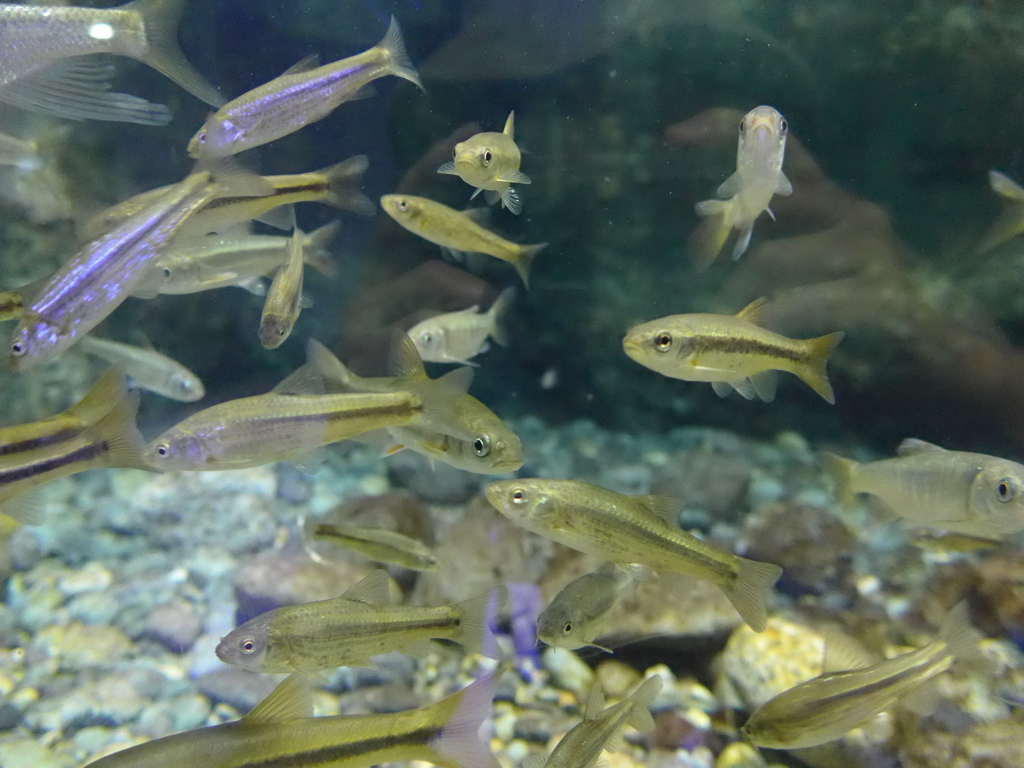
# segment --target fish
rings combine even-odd
[[[762,105],[748,112],[740,122],[736,170],[717,190],[718,199],[707,200],[696,204],[695,209],[698,215],[712,219],[710,234],[699,251],[699,265],[704,269],[716,258],[734,228],[739,230],[739,235],[732,252],[733,259],[739,259],[748,247],[756,219],[765,211],[774,219],[774,215],[769,206],[774,195],[789,196],[794,190],[782,170],[788,127],[788,123],[779,112],[770,106]]]
[[[908,438],[897,447],[897,457],[873,462],[861,463],[829,453],[822,454],[822,465],[835,481],[839,498],[845,503],[851,503],[856,494],[866,493],[876,497],[897,516],[916,525],[976,537],[1000,539],[1024,529],[1024,464],[984,454],[948,450],[922,440]]]
[[[623,746],[621,730],[628,725],[641,732],[652,731],[655,724],[649,710],[662,687],[662,678],[653,675],[642,682],[632,694],[622,701],[606,708],[603,693],[599,683],[593,685],[584,708],[583,720],[564,735],[546,761],[535,759],[526,768],[596,768],[603,750],[620,751]]]
[[[209,170],[198,170],[156,198],[148,205],[100,238],[89,243],[51,277],[24,310],[9,346],[9,364],[15,371],[25,371],[53,359],[93,329],[126,299],[162,250],[166,241],[179,229],[186,220],[216,195],[220,183]]]
[[[138,0],[108,9],[20,4],[0,4],[0,100],[25,109],[63,118],[119,121],[161,126],[171,120],[167,107],[109,89],[114,70],[110,65],[92,61],[91,54],[112,54],[130,57],[154,68],[203,101],[217,108],[226,102],[222,95],[186,60],[177,43],[178,23],[186,0]]]
[[[227,401],[198,412],[164,432],[147,446],[145,457],[156,468],[198,471],[248,468],[278,461],[292,461],[308,467],[322,459],[322,447],[377,429],[424,423],[443,423],[451,419],[455,403],[468,386],[467,378],[458,371],[415,387],[413,391],[323,394],[323,380],[302,370],[302,376],[290,375],[269,393]]]
[[[301,675],[291,675],[241,720],[194,729],[147,741],[104,756],[88,764],[90,768],[176,768],[190,764],[215,765],[221,768],[284,768],[288,766],[330,766],[334,768],[370,768],[375,765],[395,762],[422,761],[446,768],[498,768],[490,747],[479,739],[478,730],[490,715],[497,674],[492,672],[437,703],[412,710],[374,714],[313,717],[313,706],[308,684]]]
[[[476,188],[471,199],[484,190],[486,202],[492,205],[500,201],[503,207],[518,215],[523,210],[520,198],[511,184],[531,184],[530,178],[520,170],[521,153],[514,139],[514,110],[509,115],[502,133],[490,132],[479,133],[462,142],[456,144],[453,151],[453,160],[442,164],[438,169],[438,173],[458,176],[468,184]]]
[[[274,349],[280,346],[289,336],[301,311],[302,294],[304,277],[303,243],[305,236],[296,224],[288,247],[284,263],[277,270],[267,294],[262,312],[258,335],[261,345],[266,349]]]
[[[240,287],[258,295],[265,295],[267,290],[262,278],[282,265],[291,237],[265,235],[230,235],[209,234],[200,237],[176,240],[166,252],[160,256],[133,294],[142,298],[163,294],[179,295],[196,293],[223,287]],[[327,277],[336,276],[337,270],[326,247],[336,237],[341,225],[336,221],[323,226],[304,236],[302,250],[304,262]],[[3,312],[3,299],[0,293],[0,320]]]
[[[977,253],[985,253],[992,250],[1018,236],[1024,231],[1024,188],[1000,171],[990,170],[988,176],[991,189],[1002,198],[1006,205],[983,237],[976,249]]]
[[[398,427],[365,434],[359,439],[379,447],[384,455],[390,455],[407,448],[460,469],[479,474],[505,474],[519,469],[523,463],[521,442],[516,434],[495,414],[480,401],[468,394],[464,394],[455,401],[452,418],[449,422]],[[368,378],[355,375],[330,352],[313,340],[308,344],[308,358],[327,380],[349,391],[383,392],[423,386],[430,382],[416,349],[407,336],[402,335],[393,356],[392,366],[397,376]]]
[[[525,286],[529,287],[529,271],[533,260],[549,243],[522,245],[507,240],[477,223],[473,218],[480,216],[473,210],[460,212],[442,204],[422,197],[402,194],[390,194],[381,197],[381,207],[402,227],[415,234],[450,251],[461,253],[465,252],[482,253],[506,261],[514,266]]]
[[[124,372],[135,386],[181,402],[195,402],[205,397],[205,388],[200,378],[180,363],[154,350],[87,335],[78,342],[85,353],[105,360]]]
[[[446,639],[460,643],[468,650],[498,659],[498,645],[488,625],[488,608],[504,599],[505,587],[500,587],[462,603],[433,608],[390,605],[386,571],[377,570],[353,586],[339,598],[273,609],[246,622],[223,637],[215,650],[220,661],[251,671],[315,673],[343,666],[372,666],[371,657],[399,650],[415,655],[427,652],[433,639]]]
[[[493,338],[499,345],[506,346],[507,340],[502,321],[515,299],[515,289],[511,287],[503,290],[487,312],[481,313],[477,304],[463,310],[436,315],[421,322],[409,329],[407,333],[423,360],[429,362],[470,364],[471,358],[488,350],[487,338]]]
[[[760,324],[767,301],[760,297],[734,316],[698,313],[669,316],[635,326],[623,338],[623,348],[626,355],[643,366],[669,377],[690,381],[709,381],[717,395],[724,397],[734,390],[747,399],[758,397],[767,403],[774,399],[776,388],[776,371],[786,371],[800,378],[829,404],[834,404],[835,396],[827,375],[826,366],[830,355],[845,334],[841,331],[810,339],[792,339],[764,329]]]
[[[950,668],[956,658],[978,658],[980,634],[970,626],[966,603],[960,603],[948,615],[942,625],[937,639],[923,647],[887,660],[871,663],[868,659],[832,657],[827,642],[824,674],[780,693],[755,710],[741,730],[744,740],[761,747],[780,749],[795,749],[815,746],[837,739],[882,712],[905,700],[930,679]]]
[[[13,167],[23,171],[32,171],[39,170],[42,166],[42,161],[39,155],[39,142],[21,139],[4,133],[0,133],[0,165]]]
[[[995,548],[1001,545],[1000,540],[996,539],[924,529],[916,529],[908,538],[910,544],[917,548],[927,551],[944,554],[963,553],[972,553]]]
[[[188,151],[191,156],[198,157],[203,147],[213,141],[220,148],[233,154],[271,142],[288,135],[311,123],[321,120],[343,103],[367,94],[362,89],[378,78],[393,75],[410,81],[422,89],[422,84],[408,57],[397,20],[392,16],[388,31],[378,44],[364,52],[329,64],[318,66],[316,56],[304,59],[275,79],[244,94],[220,108],[189,141]],[[217,138],[211,137],[211,128],[216,128]]]
[[[39,510],[30,492],[46,483],[98,467],[153,470],[143,459],[144,444],[135,424],[139,401],[139,392],[128,392],[125,376],[115,369],[109,369],[78,404],[55,416],[32,423],[0,428],[0,513],[24,524],[40,524]]]
[[[684,574],[710,581],[722,589],[745,622],[756,632],[764,631],[767,619],[767,598],[782,572],[780,566],[751,560],[718,550],[673,524],[679,508],[679,501],[670,497],[624,495],[579,481],[535,478],[496,481],[486,487],[486,497],[497,510],[519,526],[576,550],[607,559],[620,566],[653,570],[663,577]]]
[[[323,169],[309,173],[259,177],[266,186],[266,193],[260,196],[232,194],[230,188],[224,190],[224,194],[209,201],[182,229],[182,235],[200,235],[228,230],[234,226],[256,220],[279,229],[290,229],[292,219],[288,206],[301,202],[321,202],[365,215],[372,215],[376,209],[372,202],[358,191],[362,176],[370,163],[365,155],[359,155]],[[134,196],[96,215],[83,224],[80,234],[87,239],[95,239],[135,214],[166,192],[169,187],[161,187]]]
[[[418,571],[437,571],[438,563],[436,555],[422,542],[387,529],[366,528],[327,522],[309,518],[304,526],[307,537],[311,542],[328,544],[355,552],[378,562],[391,564]]]
[[[606,562],[598,571],[586,574],[567,584],[541,613],[537,620],[537,637],[551,646],[573,650],[585,647],[592,647],[611,653],[611,649],[595,644],[594,639],[603,632],[609,614],[623,596],[630,583],[629,577],[611,562]]]

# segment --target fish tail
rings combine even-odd
[[[319,171],[327,178],[328,188],[325,201],[330,204],[362,215],[373,216],[377,209],[372,201],[360,192],[363,174],[370,164],[366,155],[358,155]]]
[[[745,622],[756,632],[763,632],[766,627],[767,615],[767,596],[782,574],[782,568],[774,564],[755,561],[744,558],[737,558],[737,574],[734,582],[726,591],[728,597]]]
[[[1000,213],[977,247],[975,252],[982,254],[992,250],[1014,238],[1024,232],[1024,206],[1016,204]]]
[[[630,696],[632,706],[627,723],[639,732],[648,732],[654,729],[655,724],[649,709],[662,688],[662,678],[656,675],[646,679]]]
[[[320,227],[309,234],[306,248],[304,250],[304,262],[315,269],[326,277],[337,277],[338,273],[337,266],[331,258],[328,246],[336,237],[341,227],[341,223],[337,220],[329,224]]]
[[[493,659],[500,659],[500,649],[490,626],[498,608],[505,601],[507,594],[506,588],[502,586],[457,605],[461,615],[458,641],[471,651],[476,652]]]
[[[125,394],[101,420],[93,428],[96,438],[104,443],[106,448],[104,464],[109,467],[139,469],[150,471],[158,471],[144,460],[145,444],[136,426],[136,415],[139,407],[140,395],[137,390]]]
[[[135,0],[121,9],[139,13],[143,20],[146,38],[146,50],[141,60],[163,74],[194,95],[208,104],[219,108],[227,102],[222,94],[187,61],[177,42],[178,26],[186,0]]]
[[[855,493],[853,481],[855,472],[858,466],[858,462],[829,452],[823,452],[820,457],[820,461],[824,469],[832,478],[836,487],[836,495],[843,505],[849,505],[854,501]]]
[[[92,425],[97,423],[111,411],[117,403],[123,400],[128,394],[128,387],[126,378],[123,373],[116,368],[109,368],[97,381],[80,401],[67,411],[67,415],[73,416],[82,420],[85,424]]]
[[[540,244],[526,245],[519,246],[513,263],[523,282],[525,287],[529,290],[529,282],[528,278],[530,269],[534,258],[550,244],[545,242]]]
[[[808,356],[805,363],[794,369],[794,373],[800,378],[827,402],[831,404],[835,404],[835,396],[827,375],[826,365],[830,356],[834,349],[845,336],[844,332],[840,331],[804,341],[808,346]]]
[[[969,606],[967,600],[962,600],[951,610],[942,623],[939,632],[939,637],[944,643],[949,654],[957,659],[976,663],[984,658],[977,644],[984,638],[970,623]]]
[[[508,342],[507,330],[504,323],[504,318],[511,307],[516,295],[515,287],[508,287],[501,292],[488,311],[491,329],[490,335],[500,346],[507,346]]]
[[[413,66],[406,50],[400,28],[396,19],[392,16],[388,31],[377,47],[382,49],[388,54],[388,68],[391,74],[408,80],[414,83],[420,90],[425,91],[419,76]]]
[[[486,743],[480,740],[478,733],[481,725],[491,715],[494,690],[500,669],[483,676],[464,689],[434,705],[435,710],[444,720],[439,732],[430,742],[430,746],[437,755],[437,759],[431,761],[447,768],[491,768],[497,764],[495,757]]]
[[[42,525],[44,521],[43,507],[38,490],[20,494],[0,502],[0,515],[5,515],[21,525],[35,526]],[[3,528],[2,522],[0,528]]]
[[[711,199],[700,202],[695,205],[695,211],[699,216],[708,218],[709,222],[698,229],[695,237],[696,265],[699,272],[707,269],[717,258],[730,234],[733,226],[732,215],[732,200]]]

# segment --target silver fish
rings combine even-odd
[[[127,375],[135,386],[181,402],[194,402],[203,398],[205,394],[205,387],[197,375],[176,361],[154,350],[87,335],[79,341],[82,351],[105,360],[116,366]]]

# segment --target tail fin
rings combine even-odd
[[[377,209],[373,202],[359,191],[363,174],[370,164],[366,155],[359,155],[318,171],[327,178],[328,189],[325,201],[335,206],[363,215],[373,216]]]
[[[389,61],[388,68],[391,74],[411,81],[421,90],[425,91],[419,76],[413,67],[406,50],[400,28],[394,16],[392,16],[388,31],[377,47],[383,49],[387,52]]]
[[[436,763],[447,768],[494,768],[498,764],[488,745],[480,739],[478,733],[483,722],[491,715],[494,691],[501,668],[484,676],[461,691],[433,706],[440,717],[446,718],[438,733],[429,744],[437,754]]]
[[[508,340],[504,322],[504,318],[511,307],[516,295],[515,287],[508,287],[501,292],[488,311],[491,329],[490,335],[500,346],[507,346]]]
[[[529,272],[535,257],[543,250],[547,247],[549,243],[539,243],[541,244],[525,245],[520,246],[513,262],[513,263],[523,282],[525,287],[529,289]]]
[[[821,465],[833,479],[836,486],[836,495],[842,504],[847,505],[852,504],[856,492],[853,485],[853,475],[859,464],[855,461],[825,451],[820,457]]]
[[[717,258],[730,234],[733,226],[732,217],[732,200],[723,200],[713,199],[700,202],[695,205],[695,211],[699,216],[708,218],[710,222],[702,226],[702,230],[698,230],[696,244],[697,255],[696,259],[697,269],[702,271],[708,268]]]
[[[647,732],[653,730],[655,723],[650,713],[649,708],[661,690],[663,682],[661,677],[657,676],[648,677],[631,695],[632,709],[627,721],[632,727],[641,732]]]
[[[93,429],[96,439],[105,444],[104,464],[109,467],[139,469],[150,471],[158,471],[143,459],[145,445],[137,428],[135,420],[139,405],[140,395],[137,390],[127,394],[117,402],[107,415],[98,422]]]
[[[227,101],[221,93],[198,72],[185,58],[177,42],[178,25],[186,0],[135,0],[121,9],[139,13],[143,20],[146,38],[147,48],[142,60],[206,103],[216,107],[222,107]]]
[[[328,249],[329,243],[334,240],[341,228],[341,221],[334,221],[315,230],[308,234],[305,245],[304,254],[305,263],[327,277],[337,277],[338,273],[337,266],[331,258]]]
[[[774,564],[755,561],[743,558],[737,558],[737,573],[735,581],[726,591],[728,597],[745,622],[756,632],[763,632],[766,627],[767,615],[767,596],[782,574],[782,568]]]
[[[461,612],[459,641],[470,651],[476,652],[493,659],[500,659],[500,649],[490,627],[491,619],[495,617],[496,611],[507,597],[507,589],[502,586],[457,605]]]
[[[73,416],[82,420],[85,424],[92,425],[97,423],[111,411],[116,404],[128,397],[128,388],[126,379],[123,373],[116,368],[109,368],[97,381],[82,399],[67,411],[67,415]]]
[[[793,372],[817,393],[830,404],[834,404],[835,398],[832,388],[827,376],[826,366],[830,355],[834,349],[845,336],[844,332],[840,331],[819,337],[805,340],[809,347],[809,354],[807,360],[802,366],[795,368]]]
[[[984,658],[978,648],[978,644],[984,637],[970,624],[969,607],[967,601],[963,600],[954,607],[945,618],[940,628],[939,639],[944,642],[949,653],[957,659],[972,662],[979,662]]]

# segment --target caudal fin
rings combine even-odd
[[[139,405],[140,395],[138,391],[128,393],[116,403],[109,413],[100,420],[92,429],[96,440],[105,446],[104,462],[107,467],[139,469],[150,471],[158,471],[143,459],[145,445],[136,425],[136,416]]]
[[[406,50],[400,28],[394,16],[392,16],[389,28],[385,36],[377,46],[386,51],[389,59],[388,70],[394,75],[409,80],[421,89],[425,91],[419,76],[413,66]]]
[[[647,732],[653,730],[655,724],[649,709],[662,688],[662,678],[658,676],[653,676],[646,679],[630,696],[632,707],[630,715],[627,721],[632,727],[641,732]]]
[[[370,164],[366,155],[358,155],[319,171],[327,178],[328,189],[325,201],[335,206],[363,215],[371,216],[375,214],[377,208],[372,201],[360,192],[363,174]]]
[[[431,761],[448,768],[494,768],[498,764],[488,745],[479,738],[479,730],[484,721],[491,715],[494,691],[501,667],[496,671],[482,677],[461,691],[435,705],[433,709],[445,719],[439,733],[430,741],[430,746],[437,754],[437,759]]]
[[[496,616],[498,608],[504,603],[507,597],[507,589],[502,586],[457,605],[461,613],[459,638],[455,638],[469,650],[494,659],[500,659],[500,648],[491,629],[491,625]]]
[[[504,323],[504,318],[511,307],[516,295],[515,287],[508,287],[501,292],[488,311],[491,329],[490,335],[500,346],[507,346],[508,341],[506,329]]]
[[[726,590],[726,594],[744,621],[756,632],[763,632],[766,627],[767,617],[767,597],[782,574],[782,568],[774,564],[755,561],[743,558],[737,558],[737,576],[731,587]]]
[[[138,12],[142,17],[146,38],[146,51],[141,60],[168,77],[182,87],[211,106],[220,107],[226,103],[225,97],[186,60],[177,42],[178,25],[186,0],[135,0],[121,9]]]
[[[334,221],[315,230],[308,235],[304,250],[304,260],[306,264],[312,267],[326,277],[336,277],[338,273],[337,266],[331,258],[328,246],[336,237],[341,227],[340,221]]]
[[[708,268],[717,258],[730,234],[732,227],[732,204],[731,200],[710,199],[695,204],[695,210],[697,214],[710,220],[697,234],[695,244],[697,270],[702,271]]]
[[[978,648],[978,644],[983,638],[980,632],[973,628],[970,622],[969,607],[966,599],[953,607],[940,626],[939,639],[944,642],[950,655],[957,659],[972,662],[979,662],[984,658]]]
[[[845,332],[839,331],[819,337],[806,340],[809,350],[808,358],[804,364],[792,371],[817,393],[830,404],[834,404],[835,398],[832,387],[828,379],[826,367],[829,357],[837,345],[845,336]]]
[[[847,505],[852,504],[856,492],[853,485],[854,473],[859,464],[855,461],[825,451],[820,457],[821,465],[832,478],[836,487],[836,495],[842,504]]]
[[[523,282],[525,287],[529,289],[529,272],[533,261],[536,256],[550,244],[545,242],[538,244],[520,246],[517,252],[513,263]]]
[[[82,399],[67,411],[67,415],[73,416],[80,419],[86,424],[91,425],[97,423],[113,409],[116,404],[124,399],[128,394],[127,380],[122,372],[116,368],[110,368],[101,376]]]

